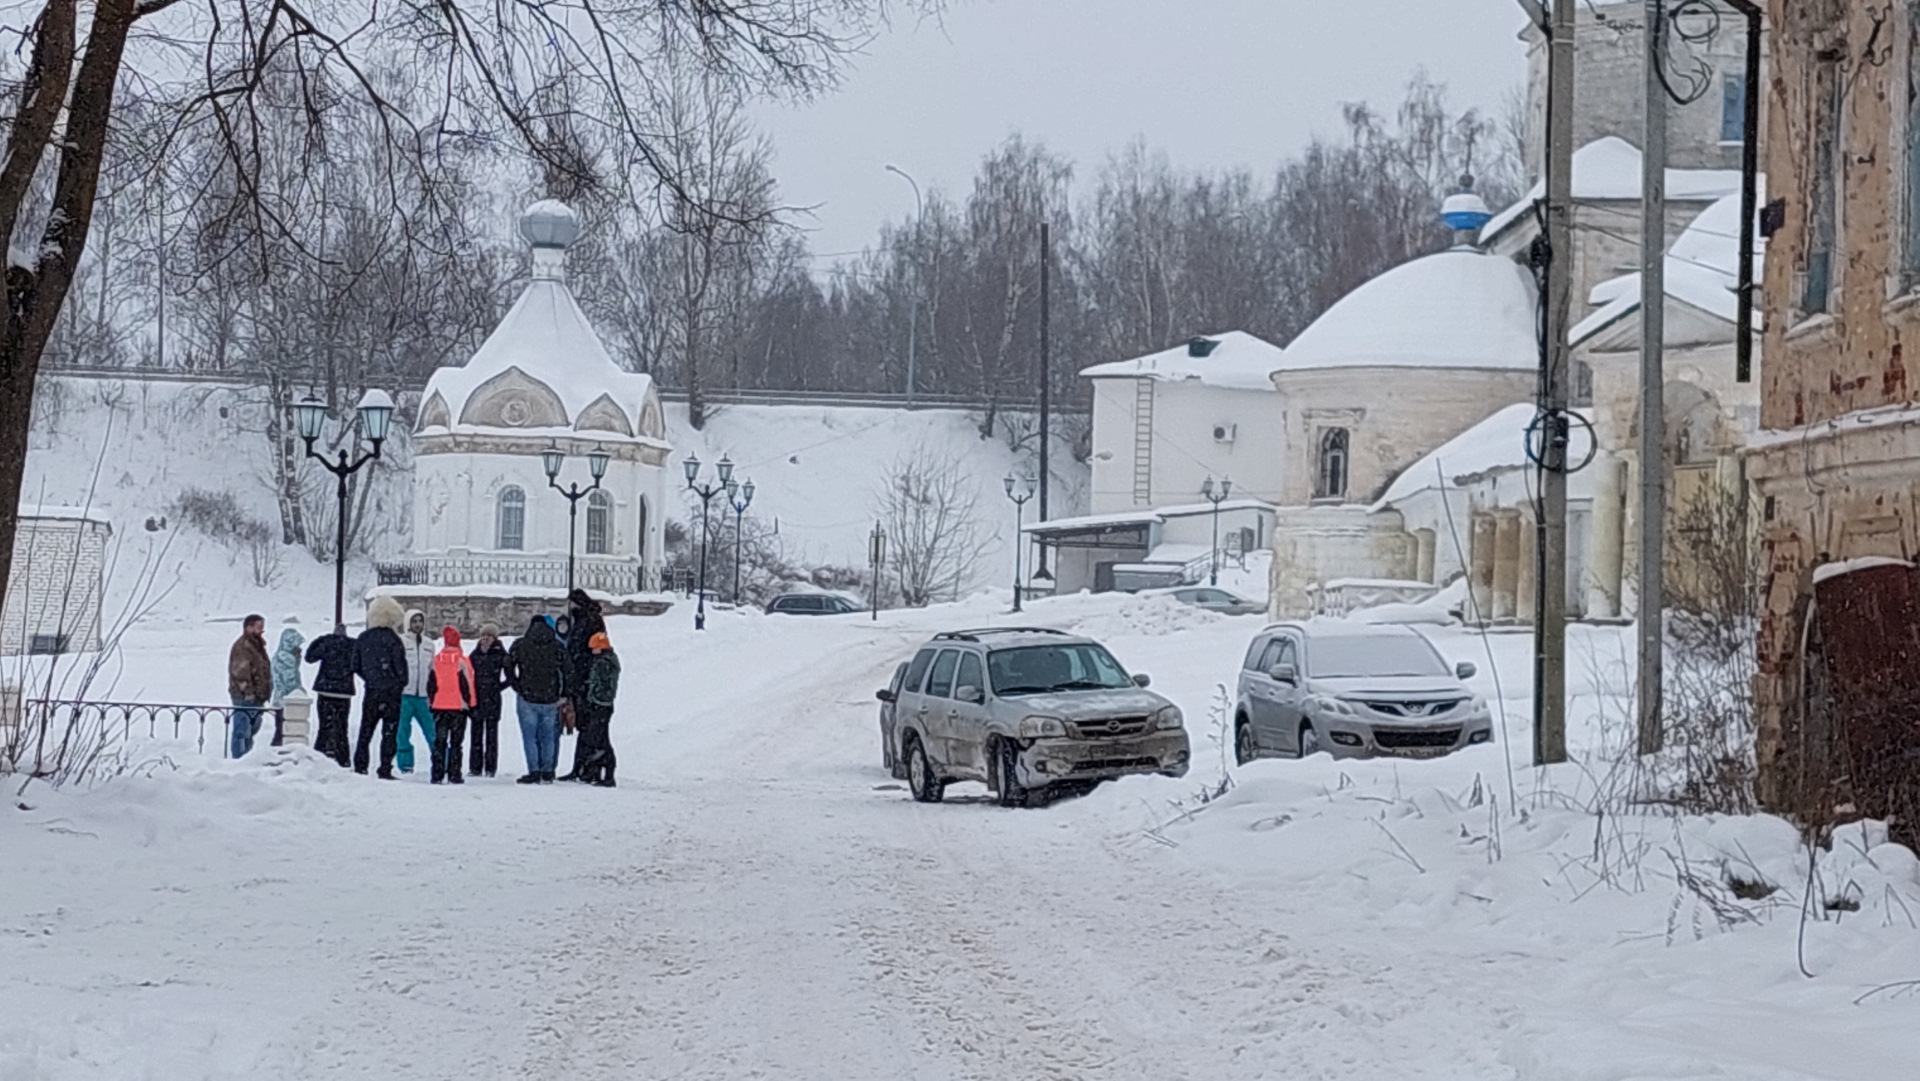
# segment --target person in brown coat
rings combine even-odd
[[[264,640],[264,617],[253,613],[243,620],[243,632],[230,649],[228,666],[229,692],[233,707],[230,741],[231,757],[240,758],[250,750],[261,724],[261,708],[271,697],[273,684],[271,666]]]

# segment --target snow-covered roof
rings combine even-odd
[[[101,509],[67,505],[22,503],[18,505],[17,517],[22,520],[32,519],[92,522],[96,524],[109,524],[109,520]]]
[[[1636,146],[1616,136],[1605,136],[1578,149],[1573,156],[1573,196],[1577,201],[1638,200],[1641,195],[1642,153]],[[1738,170],[1682,169],[1668,168],[1664,177],[1669,200],[1690,201],[1714,200],[1740,190],[1741,174]],[[1529,214],[1533,205],[1544,197],[1544,184],[1538,183],[1523,197],[1484,225],[1479,236],[1486,243]]]
[[[1667,297],[1691,306],[1731,324],[1737,320],[1738,242],[1741,197],[1737,192],[1720,198],[1695,218],[1669,248],[1664,265],[1664,290]],[[1640,298],[1640,275],[1636,272],[1603,281],[1595,286],[1588,300],[1599,307],[1572,328],[1571,340],[1576,346],[1639,310]],[[1755,230],[1755,281],[1759,279],[1764,258],[1764,242]],[[1764,204],[1764,177],[1756,204]],[[1761,315],[1756,309],[1756,330]]]
[[[1307,327],[1285,349],[1283,370],[1359,367],[1391,367],[1531,369],[1539,365],[1534,286],[1524,271],[1510,259],[1467,248],[1457,248],[1412,260],[1375,277],[1348,294]]]
[[[1233,389],[1272,391],[1271,373],[1282,366],[1283,349],[1249,333],[1237,331],[1202,336],[1215,344],[1212,351],[1203,357],[1193,356],[1189,342],[1137,358],[1094,365],[1081,370],[1080,376],[1094,378],[1148,378],[1166,381],[1197,380],[1207,385]]]
[[[1398,475],[1372,509],[1381,510],[1420,492],[1459,484],[1462,479],[1505,469],[1519,468],[1528,465],[1527,431],[1538,411],[1533,403],[1516,403],[1501,409],[1424,456]],[[1575,425],[1575,442],[1579,441],[1581,428]],[[1585,454],[1584,449],[1575,447],[1578,454]]]
[[[1045,535],[1164,523],[1167,519],[1213,514],[1216,508],[1212,502],[1171,506],[1057,519],[1023,525],[1022,531],[1029,534]],[[1223,500],[1217,508],[1220,513],[1251,510],[1272,512],[1276,509],[1274,505],[1258,499],[1244,498]]]
[[[534,277],[487,340],[463,366],[439,368],[432,374],[422,397],[421,426],[422,430],[509,431],[530,436],[584,431],[597,440],[662,443],[644,433],[646,404],[654,386],[649,375],[626,371],[613,360],[565,283],[561,260],[564,246],[544,242],[534,246]],[[515,423],[516,411],[503,417],[471,415],[469,408],[477,391],[495,380],[515,384],[545,402],[541,389],[551,392],[565,416],[544,419],[536,408],[523,423]],[[541,241],[565,239],[565,206],[545,200],[529,208],[521,224],[536,226]],[[444,404],[444,416],[434,399],[437,394]]]

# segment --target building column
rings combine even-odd
[[[1493,568],[1491,588],[1493,617],[1496,621],[1511,620],[1515,616],[1520,556],[1520,519],[1517,510],[1503,509],[1494,512]]]
[[[1623,569],[1625,517],[1623,475],[1626,463],[1613,455],[1603,455],[1591,465],[1597,472],[1591,519],[1588,566],[1583,585],[1588,617],[1617,619],[1623,612],[1621,594]]]
[[[1522,624],[1530,624],[1534,621],[1537,599],[1538,571],[1538,535],[1536,523],[1530,514],[1519,517],[1519,547],[1515,607],[1515,619]]]
[[[1491,513],[1484,511],[1473,511],[1470,518],[1469,579],[1472,604],[1471,618],[1483,623],[1491,622],[1493,617],[1493,591],[1495,556],[1495,522]]]
[[[1435,580],[1435,556],[1436,536],[1434,530],[1422,528],[1414,531],[1416,545],[1415,568],[1415,577],[1420,581],[1432,584],[1438,584]]]

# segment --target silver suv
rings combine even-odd
[[[1235,722],[1235,756],[1242,765],[1258,757],[1281,755],[1305,757],[1326,749],[1335,757],[1435,757],[1494,738],[1489,704],[1463,685],[1476,671],[1468,661],[1449,668],[1428,640],[1410,627],[1317,620],[1270,625],[1253,639],[1239,675]]]
[[[1004,806],[1019,806],[1054,789],[1089,788],[1099,781],[1132,774],[1157,773],[1180,777],[1187,771],[1190,749],[1181,711],[1164,697],[1147,690],[1146,675],[1129,675],[1104,647],[1090,639],[1042,628],[994,628],[941,633],[917,652],[895,686],[878,692],[877,697],[892,707],[889,750],[904,769],[913,797],[920,802],[940,802],[947,783],[965,779],[988,784]]]

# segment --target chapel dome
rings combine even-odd
[[[1525,271],[1510,259],[1470,249],[1453,249],[1414,259],[1369,280],[1342,298],[1298,335],[1282,354],[1281,371],[1337,368],[1386,367],[1473,369],[1535,369],[1539,362],[1534,284]]]
[[[543,199],[528,206],[521,214],[518,225],[521,236],[534,248],[568,249],[580,236],[581,226],[579,216],[572,208],[557,200]]]

